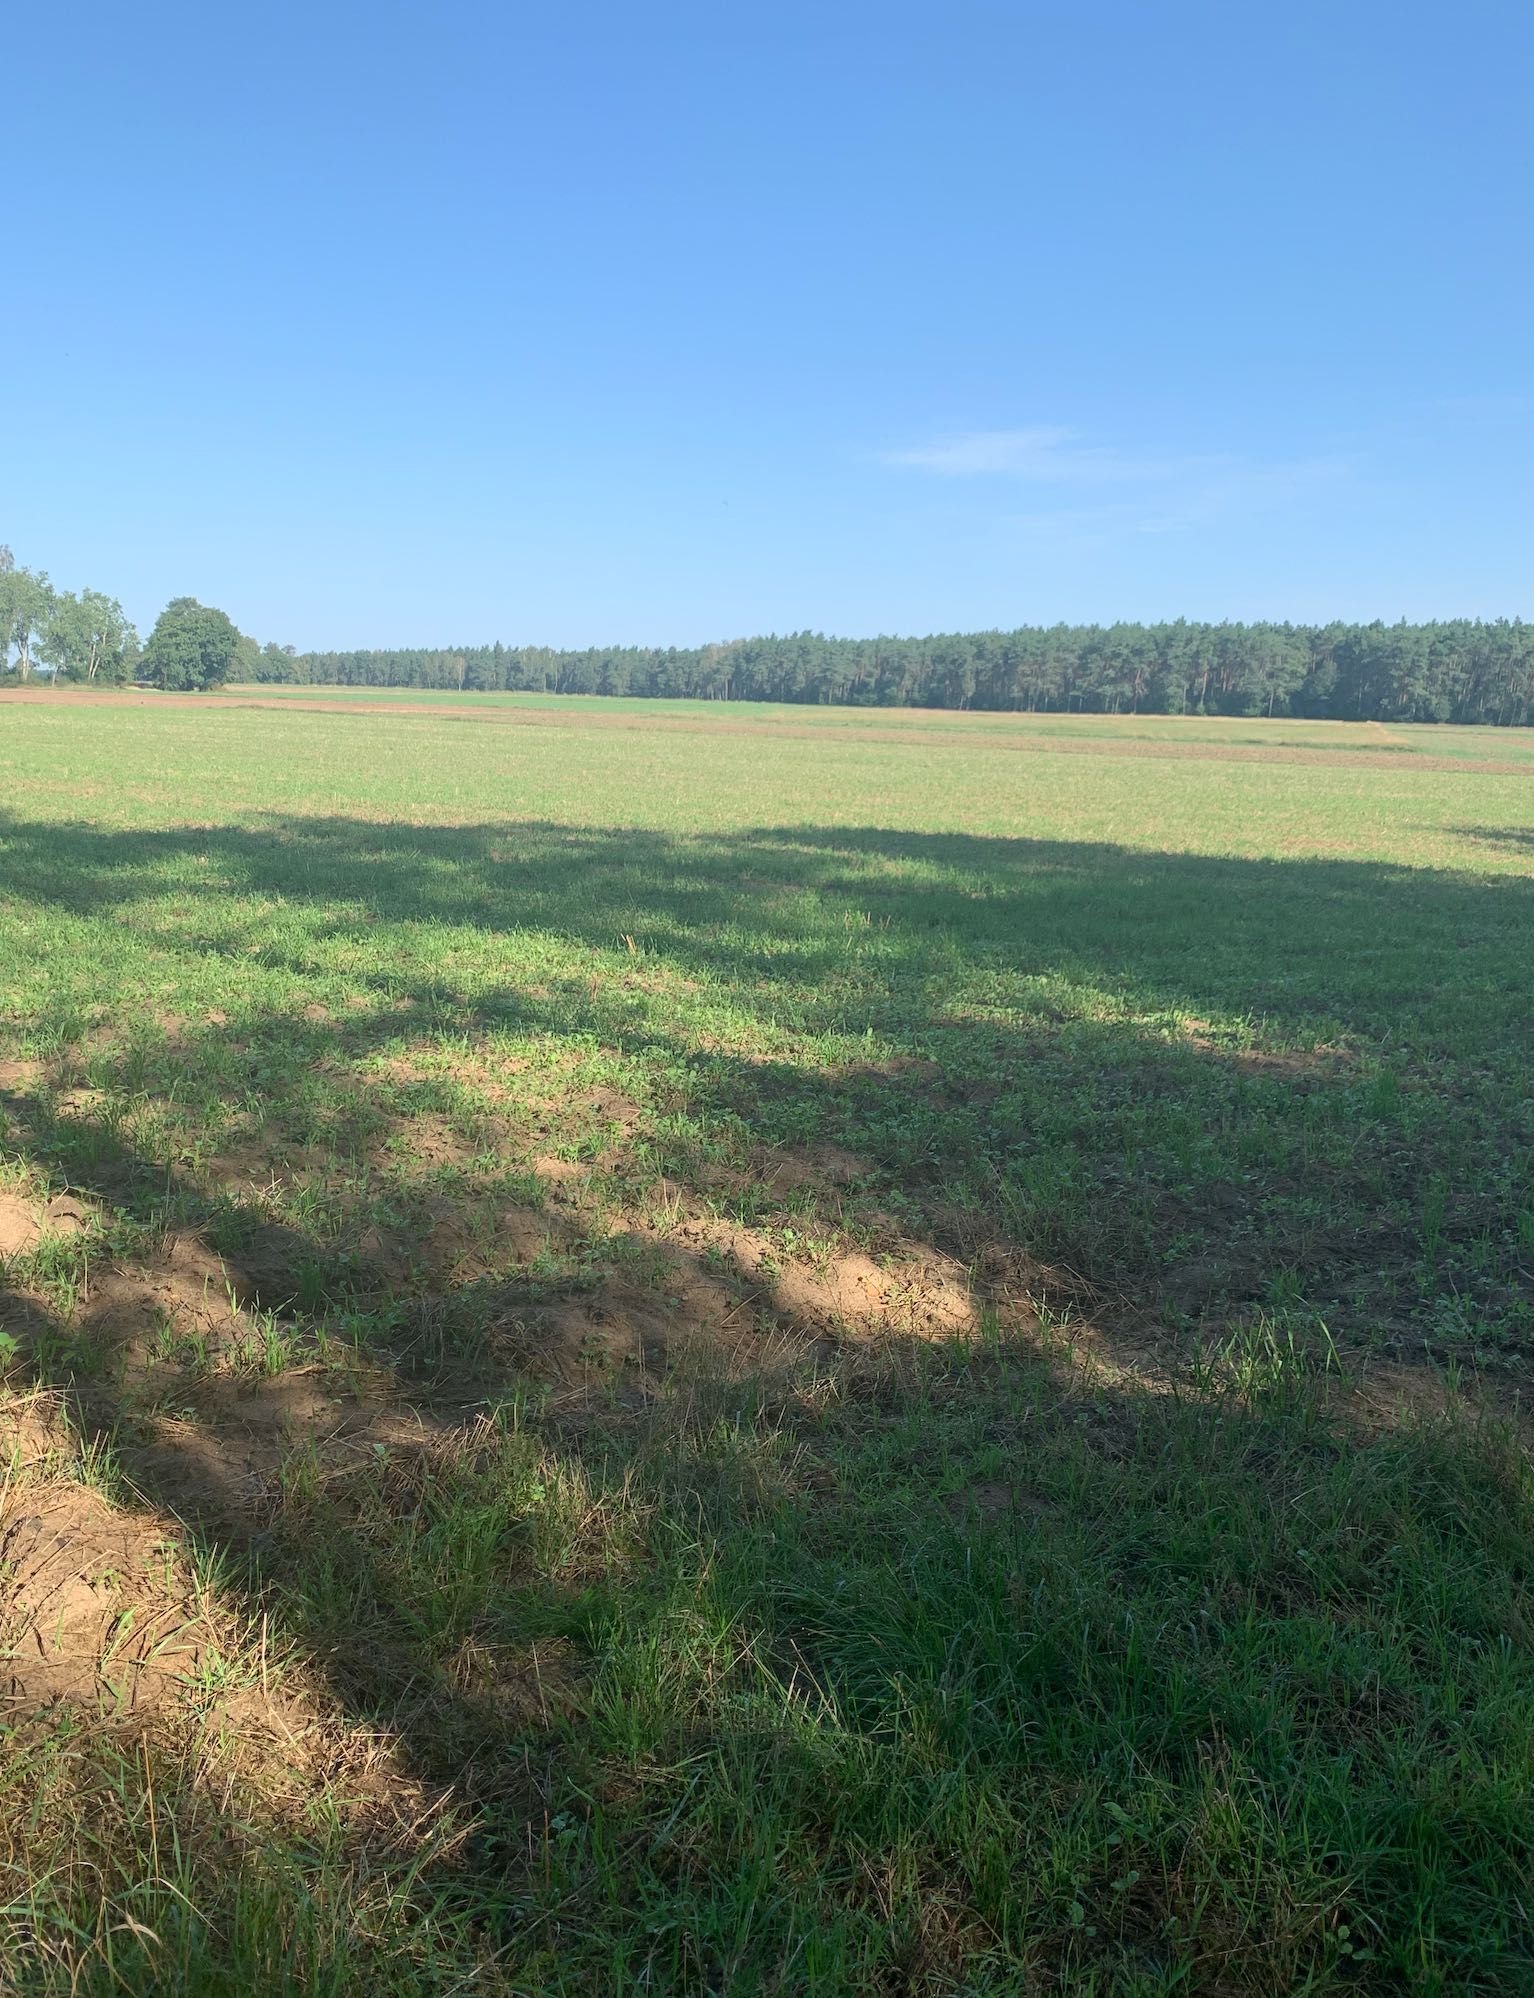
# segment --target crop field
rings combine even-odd
[[[1534,1517],[1525,1398],[1534,1343],[1534,733],[1360,724],[969,714],[251,687],[203,697],[0,696],[0,1993],[498,1994],[1464,1993],[1534,1990]]]

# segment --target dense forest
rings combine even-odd
[[[626,647],[573,650],[495,646],[293,654],[269,645],[260,656],[262,676],[318,684],[447,688],[1033,711],[1203,713],[1507,724],[1534,724],[1534,626],[1517,620],[1352,625],[1210,624],[1179,620],[1175,623],[1037,627],[917,638],[842,639],[807,633],[740,640],[687,649]]]
[[[244,682],[670,697],[998,710],[1303,716],[1361,720],[1534,725],[1534,625],[1518,620],[1306,625],[1189,622],[1037,627],[926,637],[834,638],[812,633],[743,639],[691,648],[600,647],[575,650],[503,645],[304,653],[243,635],[223,613],[182,597],[166,607],[143,649],[117,601],[94,591],[62,592],[0,550],[0,678],[23,682],[45,672],[62,683],[144,683],[184,690]]]

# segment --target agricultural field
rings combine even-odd
[[[1534,732],[1361,724],[996,715],[249,687],[211,696],[0,697],[0,1993],[799,1994],[1525,1992],[1533,1988],[1534,1514],[1525,1395],[1534,1371]]]

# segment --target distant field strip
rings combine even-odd
[[[541,696],[271,687],[226,689],[216,697],[219,706],[330,713],[421,714],[523,726],[611,729],[652,733],[668,730],[811,740],[853,731],[859,741],[909,742],[918,733],[935,740],[980,736],[996,747],[1069,754],[1193,757],[1256,762],[1356,762],[1363,766],[1406,756],[1423,768],[1517,774],[1534,772],[1534,732],[1360,723],[1204,721],[1163,717],[1081,717],[757,706],[750,704]],[[198,695],[69,692],[0,694],[0,704],[106,705],[115,709],[200,707],[211,697]]]

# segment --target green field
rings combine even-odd
[[[0,1540],[0,1992],[828,1994],[1514,1992],[1534,1990],[1534,1502],[1523,1401],[1534,1341],[1534,736],[1527,731],[790,708],[258,688],[195,699],[0,698],[0,1349],[8,1366]]]

